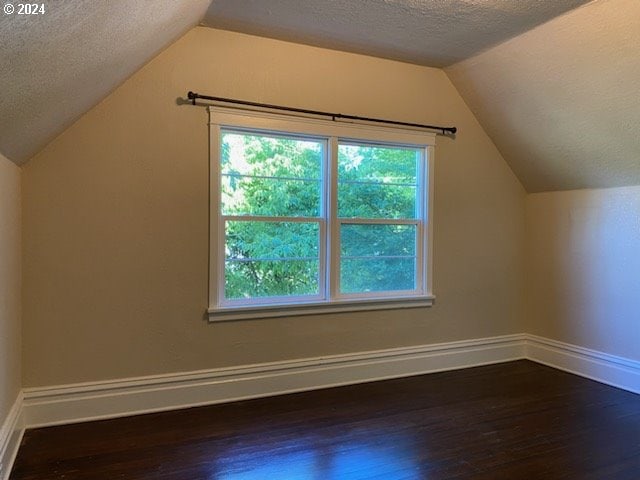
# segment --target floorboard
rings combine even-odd
[[[467,479],[480,480],[519,479],[640,480],[640,396],[524,360],[468,369],[148,415],[31,430],[26,432],[10,480],[140,479],[169,480],[251,480],[256,479],[369,480]]]

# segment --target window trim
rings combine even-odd
[[[276,113],[214,106],[209,106],[210,152],[209,221],[209,305],[207,312],[210,322],[340,312],[423,307],[432,305],[435,298],[432,292],[433,234],[433,181],[435,133],[402,128],[342,122]],[[324,164],[322,188],[324,202],[320,220],[315,217],[301,217],[298,221],[318,222],[323,253],[319,258],[321,272],[319,281],[324,281],[324,294],[298,297],[274,297],[260,300],[260,304],[244,302],[240,305],[221,298],[220,281],[224,282],[224,229],[219,228],[224,216],[221,211],[220,164],[220,152],[221,132],[224,128],[239,131],[272,133],[276,132],[317,139],[326,139],[327,160]],[[420,213],[417,220],[403,220],[399,223],[416,224],[416,255],[421,261],[418,293],[393,291],[376,296],[356,294],[340,295],[339,290],[339,228],[341,223],[349,223],[352,219],[338,218],[337,214],[327,216],[327,212],[337,212],[337,154],[339,141],[378,144],[392,144],[424,149],[420,172],[424,184],[419,200]],[[361,219],[353,219],[352,224],[370,223]],[[388,219],[380,219],[382,224],[396,221]],[[419,239],[421,224],[426,231]],[[280,217],[263,217],[269,221]],[[325,241],[321,234],[326,229]],[[326,275],[327,269],[335,274]]]

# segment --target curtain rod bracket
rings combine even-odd
[[[187,98],[192,101],[192,105],[196,105],[196,99],[202,99],[217,102],[228,103],[247,106],[312,115],[330,117],[334,121],[341,119],[361,121],[399,126],[408,127],[421,128],[438,131],[445,135],[455,135],[457,131],[457,127],[445,127],[397,121],[368,117],[364,117],[314,110],[289,107],[278,105],[261,103],[214,96],[202,95],[192,91],[187,92]]]

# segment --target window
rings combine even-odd
[[[434,134],[375,126],[337,123],[328,121],[214,107],[210,107],[211,123],[211,187],[210,320],[223,320],[353,310],[392,308],[431,305],[433,298],[431,291],[431,187]]]

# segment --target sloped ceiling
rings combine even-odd
[[[488,47],[510,38],[582,4],[588,0],[315,0],[213,0],[202,23],[207,26],[237,31],[329,48],[404,61],[434,67],[442,67],[469,57]]]
[[[608,187],[640,184],[640,0],[600,0],[579,8],[476,56],[445,69],[449,76],[516,174],[529,192]]]
[[[85,112],[97,103],[156,54],[201,20],[211,0],[146,0],[142,1],[120,0],[59,0],[45,2],[45,13],[41,15],[0,14],[0,140],[0,152],[18,164],[23,163]]]
[[[618,185],[640,183],[637,80],[640,45],[640,3],[636,0],[599,0],[572,11],[586,0],[265,0],[61,0],[46,2],[47,14],[35,16],[0,15],[0,152],[18,164],[23,163],[171,42],[199,22],[212,26],[433,66],[447,65],[465,58],[446,70],[523,183],[529,191]]]

